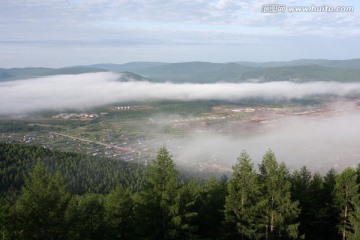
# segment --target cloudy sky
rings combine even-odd
[[[104,63],[122,63],[134,61],[157,61],[172,62],[195,61],[227,62],[240,61],[267,61],[290,60],[305,58],[345,59],[360,58],[360,2],[349,0],[336,1],[328,0],[306,1],[286,0],[282,1],[264,0],[251,1],[247,0],[96,0],[1,0],[0,5],[0,68],[32,66],[60,67],[83,64]],[[349,6],[353,7],[354,12],[290,12],[287,8],[293,6]],[[265,4],[286,4],[286,10],[281,13],[262,13]]]

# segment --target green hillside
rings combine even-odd
[[[49,171],[53,173],[59,171],[64,178],[71,193],[76,194],[82,194],[88,192],[107,193],[113,189],[118,184],[122,184],[135,190],[140,189],[143,176],[144,168],[142,165],[123,161],[115,161],[107,158],[95,157],[77,153],[70,153],[46,149],[39,147],[28,145],[0,143],[0,196],[12,196],[17,195],[23,184],[26,177],[38,160],[41,160]]]
[[[14,68],[8,69],[0,68],[0,81],[5,81],[23,78],[35,77],[38,76],[45,75],[51,71],[53,70],[49,68],[41,68],[29,67],[27,68]]]
[[[301,59],[297,60],[289,61],[265,62],[237,62],[238,64],[251,67],[268,67],[266,68],[293,66],[306,66],[315,65],[325,67],[337,68],[350,69],[360,69],[360,59],[338,60],[313,59]]]
[[[276,81],[294,81],[298,82],[317,81],[329,81],[352,82],[360,81],[360,70],[356,69],[332,68],[314,65],[304,66],[306,65],[296,66],[272,67],[273,68],[263,67],[254,67],[244,66],[233,63],[228,63],[224,64],[220,63],[192,62],[190,63],[178,63],[145,69],[138,72],[139,74],[158,81],[187,82],[205,83],[222,82],[238,82],[255,81],[259,82]]]
[[[133,80],[140,81],[157,81],[162,82],[167,81],[181,83],[187,82],[198,83],[231,82],[244,82],[293,81],[297,82],[320,81],[360,82],[360,59],[344,60],[319,60],[298,60],[286,62],[265,62],[261,63],[249,62],[227,63],[195,62],[172,63],[150,62],[135,62],[123,64],[98,64],[86,66],[78,66],[55,69],[45,68],[22,68],[0,69],[0,81],[8,81],[50,75],[91,73],[98,72],[105,72],[110,71],[123,73],[123,78],[127,81]]]
[[[131,63],[119,64],[114,64],[110,63],[102,64],[96,64],[87,66],[85,67],[90,67],[104,69],[109,71],[122,72],[133,72],[148,68],[160,66],[169,64],[170,63],[156,62],[129,62]]]
[[[265,68],[256,68],[252,70],[248,71],[241,76],[241,80],[258,79],[262,82],[273,81],[293,81],[298,82],[321,81],[327,81],[350,82],[360,82],[360,70],[352,69],[343,69],[323,67],[314,65],[312,66],[297,66],[287,67]]]
[[[137,74],[135,74],[131,72],[121,72],[121,77],[118,79],[123,82],[132,81],[151,81],[151,79],[146,78]]]
[[[54,75],[71,74],[80,74],[87,73],[102,72],[106,72],[107,70],[102,69],[98,68],[86,67],[65,67],[67,68],[53,69],[43,75]]]
[[[37,77],[51,75],[74,74],[78,74],[96,72],[104,72],[108,70],[106,70],[98,68],[82,67],[71,67],[55,69],[49,68],[38,68],[31,67],[27,68],[18,68],[4,69],[0,69],[0,82],[3,81],[7,81]]]
[[[245,67],[235,63],[225,63],[227,64],[220,63],[198,62],[188,62],[184,63],[177,63],[155,67],[150,68],[139,71],[137,73],[152,79],[160,81],[185,82],[209,83],[213,82],[226,81],[234,82],[244,73],[252,69],[249,67]]]

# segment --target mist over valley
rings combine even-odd
[[[0,5],[0,239],[96,239],[103,240],[130,239],[134,240],[225,239],[255,239],[262,240],[285,239],[347,240],[360,238],[360,1],[252,1],[218,0],[206,1],[78,0],[45,1],[41,0],[4,0]]]
[[[126,65],[97,65],[86,67],[51,70],[53,74],[39,76],[27,69],[16,69],[20,77],[0,81],[0,113],[2,132],[0,141],[11,142],[25,142],[45,147],[85,153],[130,161],[148,162],[153,158],[157,149],[164,145],[168,147],[178,165],[184,168],[189,168],[207,172],[229,173],[240,152],[244,149],[252,156],[255,163],[261,163],[262,155],[270,148],[277,154],[279,160],[284,162],[293,170],[305,165],[315,171],[325,172],[331,168],[341,170],[348,166],[356,166],[360,158],[360,82],[355,79],[334,81],[333,79],[309,80],[306,76],[294,78],[293,64],[278,66],[274,63],[269,66],[264,63],[261,71],[267,70],[274,72],[273,67],[287,68],[287,76],[281,77],[282,71],[278,71],[276,80],[264,77],[243,80],[239,77],[227,82],[222,77],[218,80],[204,81],[192,75],[210,71],[207,65],[198,71],[194,70],[183,73],[182,81],[176,74],[173,78],[166,75],[175,71],[173,64],[157,63],[133,63]],[[158,76],[165,71],[166,80],[152,79],[150,75],[144,76],[138,75],[142,70],[154,73],[158,67]],[[337,68],[332,68],[332,72],[343,71],[337,62]],[[250,64],[236,66],[242,68],[253,68]],[[132,70],[138,74],[128,72],[116,72],[122,70]],[[357,71],[355,66],[352,70]]]

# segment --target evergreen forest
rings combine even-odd
[[[0,239],[155,239],[267,239],[350,239],[360,239],[360,197],[359,192],[360,168],[346,168],[341,173],[331,169],[324,175],[313,173],[305,166],[298,170],[290,171],[284,163],[278,161],[274,152],[270,149],[264,154],[261,162],[257,167],[246,151],[242,151],[233,167],[232,176],[212,177],[201,177],[178,169],[173,158],[165,146],[160,148],[155,159],[146,165],[47,149],[29,145],[0,143]]]

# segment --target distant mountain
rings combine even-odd
[[[97,68],[85,67],[69,67],[65,68],[56,69],[44,68],[29,68],[7,69],[0,69],[0,82],[5,81],[10,81],[15,80],[26,79],[36,77],[48,76],[57,75],[71,75],[87,73],[102,72],[107,72],[108,70],[101,69]],[[146,78],[137,74],[130,72],[119,72],[119,80],[124,82],[129,81],[151,81],[151,79]]]
[[[352,69],[356,69],[360,70],[360,59],[342,60],[334,60],[314,59],[299,59],[301,60],[297,60],[285,62],[236,62],[239,64],[244,66],[255,67],[264,67],[271,68],[276,67],[297,66],[309,66],[313,65],[325,67],[335,68]]]
[[[215,82],[235,82],[254,81],[258,82],[277,81],[294,81],[298,82],[315,81],[334,81],[349,82],[360,81],[360,69],[350,69],[330,67],[326,67],[314,65],[297,65],[293,61],[294,66],[268,67],[257,67],[245,66],[235,63],[219,63],[197,62],[189,62],[185,63],[177,63],[153,67],[137,71],[136,73],[154,80],[161,81],[184,82],[210,83]],[[339,65],[343,66],[345,64],[335,63]],[[304,62],[298,61],[299,64]]]
[[[4,69],[0,69],[0,81],[6,81],[13,80],[30,78],[51,75],[72,74],[78,74],[94,72],[103,72],[108,70],[86,67],[70,67],[57,69],[47,68],[40,68],[30,67],[28,68],[20,68]]]
[[[151,81],[151,79],[146,78],[137,74],[135,74],[131,72],[120,72],[122,73],[118,73],[120,74],[119,81],[125,82],[136,81]]]
[[[0,80],[3,79],[7,79],[12,77],[12,75],[7,72],[3,71],[5,72],[0,72]]]
[[[69,74],[77,74],[109,71],[123,73],[119,80],[124,81],[156,81],[161,82],[168,81],[180,83],[188,82],[197,83],[232,82],[256,82],[279,81],[292,81],[297,82],[322,81],[360,82],[360,59],[344,60],[309,60],[305,59],[286,62],[266,62],[260,63],[248,62],[226,63],[196,62],[171,63],[153,62],[135,62],[123,64],[99,64],[84,66],[77,66],[57,69],[47,68],[22,68],[0,69],[0,81],[6,81],[50,75]]]
[[[53,69],[42,75],[54,75],[71,74],[81,74],[86,73],[103,72],[107,72],[108,70],[92,67],[65,67],[67,68]]]
[[[238,80],[241,75],[246,72],[251,70],[252,68],[244,66],[234,63],[221,63],[199,62],[187,62],[183,63],[177,63],[159,66],[140,70],[135,72],[136,73],[154,80],[162,81],[183,82],[192,82],[203,83],[223,81],[234,81]]]
[[[169,64],[170,63],[156,62],[129,62],[131,63],[119,64],[109,64],[111,63],[105,64],[99,64],[89,65],[85,67],[90,67],[102,69],[110,71],[121,72],[134,72],[145,69],[153,67],[156,67]]]
[[[356,69],[334,68],[313,65],[309,66],[291,66],[268,68],[255,68],[241,75],[241,80],[245,80],[256,79],[261,82],[274,81],[289,81],[298,82],[321,81],[327,81],[350,82],[360,82],[360,70]]]
[[[43,68],[29,67],[27,68],[18,68],[4,69],[0,69],[0,81],[6,81],[15,79],[24,78],[34,77],[46,74],[47,73],[53,69],[47,68]]]

